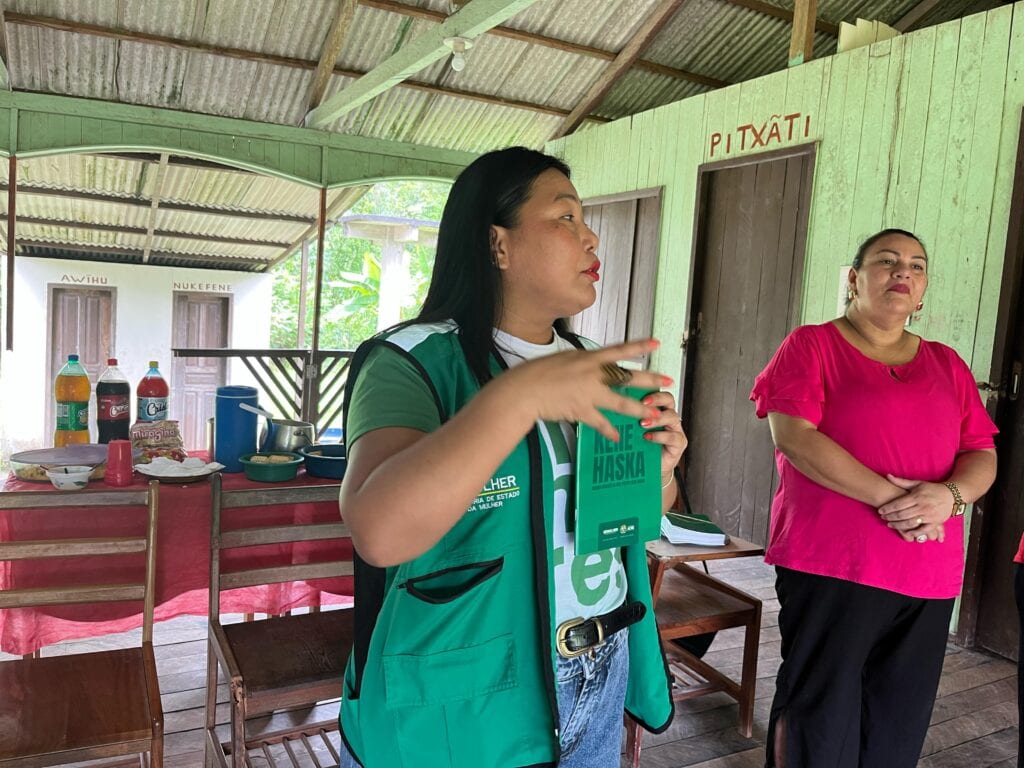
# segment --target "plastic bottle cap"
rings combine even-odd
[[[80,359],[78,354],[69,354],[68,357],[68,361],[71,362],[76,362]]]
[[[108,358],[107,363],[108,366],[117,366],[118,362],[116,358]]]
[[[149,361],[149,367],[152,368],[157,368],[158,366],[158,361],[154,361],[153,360]]]

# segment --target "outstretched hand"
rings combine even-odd
[[[494,380],[490,386],[506,389],[509,402],[522,409],[531,420],[568,421],[588,424],[608,439],[617,442],[620,436],[600,410],[604,409],[635,417],[639,422],[650,420],[652,426],[667,425],[667,417],[661,407],[663,399],[647,404],[611,390],[603,366],[617,361],[639,357],[657,348],[658,341],[651,339],[615,345],[595,350],[561,352],[523,363]],[[630,370],[628,386],[655,391],[673,383],[670,378],[659,373],[648,371]]]
[[[944,540],[944,524],[951,514],[953,501],[952,494],[944,484],[918,481],[887,475],[888,481],[908,492],[906,494],[882,506],[878,511],[883,520],[907,541],[916,541],[922,543]]]

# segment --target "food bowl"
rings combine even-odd
[[[345,474],[347,463],[345,447],[345,443],[322,443],[303,447],[298,450],[305,458],[305,469],[307,474],[313,476],[341,480]]]
[[[46,475],[55,488],[63,491],[80,490],[86,487],[89,481],[90,475],[93,471],[93,466],[67,466],[45,470]]]
[[[260,482],[280,482],[294,479],[299,466],[303,461],[303,457],[295,453],[279,451],[243,454],[239,459],[245,474],[248,479]]]

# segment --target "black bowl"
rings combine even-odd
[[[305,469],[307,474],[311,476],[342,480],[346,470],[347,462],[344,443],[323,443],[301,447],[298,452],[305,458]]]

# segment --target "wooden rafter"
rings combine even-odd
[[[153,186],[153,191],[148,219],[146,238],[143,250],[143,263],[148,263],[152,247],[160,203],[163,193],[163,188],[166,176],[169,153],[163,153],[160,157],[160,161],[157,167],[157,171]]]
[[[350,208],[373,187],[370,186],[344,187],[341,192],[331,203],[327,210],[327,219],[330,221],[343,212],[342,208]],[[317,223],[315,222],[291,243],[272,261],[269,268],[275,267],[293,253],[305,242],[311,239],[317,233]]]
[[[796,0],[792,29],[788,63],[791,67],[812,60],[817,9],[817,0]]]
[[[147,235],[148,228],[119,225],[24,216],[18,215],[17,220],[18,226],[27,226],[31,225],[106,232],[122,233],[132,235]],[[280,241],[257,240],[161,229],[154,229],[153,236],[160,238],[168,238],[227,245],[236,245],[278,249],[288,247],[291,243]],[[0,213],[0,221],[6,221],[6,213]]]
[[[559,138],[575,130],[582,122],[587,114],[599,105],[601,101],[610,90],[621,78],[658,33],[662,30],[679,8],[687,0],[662,0],[646,17],[643,23],[614,60],[591,87],[581,101],[562,122],[551,138]]]
[[[9,23],[84,34],[122,41],[162,46],[186,51],[220,56],[259,63],[304,70],[316,70],[316,61],[229,47],[222,47],[186,39],[118,29],[42,16],[14,13],[7,13]],[[443,87],[407,79],[397,87],[439,95],[448,96],[557,116],[564,117],[569,111],[545,105],[462,89]],[[368,72],[334,67],[333,75],[354,79],[362,78]],[[709,87],[723,87],[729,83],[708,78],[698,80]],[[651,64],[663,75],[674,76],[675,70]],[[592,121],[607,122],[605,118],[591,116]],[[614,54],[602,52],[609,59],[614,58]]]
[[[794,12],[761,0],[721,0],[729,4],[748,9],[789,22],[794,20]],[[838,25],[821,19],[815,19],[815,31],[838,37],[839,29]]]
[[[921,0],[891,26],[902,33],[909,31],[926,15],[938,5],[939,0]]]
[[[53,251],[103,256],[121,256],[141,263],[143,253],[140,249],[73,243],[67,243],[23,237],[19,236],[17,241],[19,246],[53,250]],[[245,257],[237,257],[167,251],[151,251],[150,261],[167,259],[204,264],[217,263],[229,268],[233,266],[244,266],[251,269],[262,269],[268,263],[264,260]]]
[[[575,54],[612,61],[617,57],[616,52],[571,42],[504,26],[497,26],[490,30],[486,34],[505,38]],[[634,66],[669,77],[689,81],[712,88],[719,88],[729,86],[730,82],[667,66],[639,58]],[[413,6],[393,0],[359,0],[361,5],[421,19],[442,22],[447,18],[446,14],[426,8]]]
[[[336,5],[333,21],[323,44],[319,61],[307,94],[306,103],[306,112],[319,106],[322,100],[339,55],[352,25],[356,0],[336,0]]]
[[[314,217],[268,211],[245,210],[205,206],[187,203],[164,201],[161,205],[162,210],[167,210],[223,217],[270,221],[308,225],[316,222]],[[151,202],[148,198],[138,197],[128,197],[82,190],[55,188],[19,184],[17,193],[38,196],[68,198],[135,207],[151,207]],[[0,183],[0,191],[6,191],[8,186]]]
[[[538,0],[472,0],[435,28],[418,36],[353,83],[328,99],[307,114],[304,123],[309,127],[322,129],[334,121],[448,55],[451,51],[444,41],[451,38],[474,38],[534,4]]]

